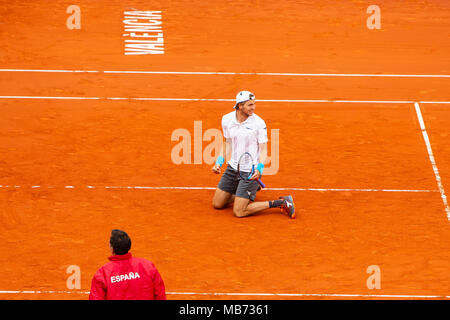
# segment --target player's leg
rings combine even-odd
[[[291,196],[283,197],[279,199],[271,201],[262,201],[252,202],[250,199],[236,196],[233,207],[233,211],[236,217],[245,217],[258,212],[271,208],[281,208],[282,211],[286,212],[291,219],[295,219],[295,210],[293,201]]]
[[[237,196],[236,196],[233,207],[233,212],[236,217],[245,217],[269,208],[269,201],[251,202],[249,198],[245,198]]]
[[[295,218],[295,213],[294,204],[291,196],[281,197],[279,199],[270,201],[258,201],[254,202],[259,185],[256,181],[244,180],[239,180],[238,187],[236,191],[236,196],[233,207],[233,211],[236,217],[245,217],[263,210],[271,208],[280,208],[288,214],[290,218]]]
[[[213,197],[212,203],[214,208],[217,209],[221,209],[227,207],[229,203],[231,203],[234,199],[234,195],[229,192],[224,191],[218,188],[217,188]]]
[[[229,205],[234,203],[235,199],[235,194],[233,194],[229,200],[227,204],[228,207]]]
[[[237,172],[228,166],[221,178],[219,182],[218,186],[213,197],[212,204],[215,209],[221,209],[226,207],[234,201],[236,189],[238,184],[237,177],[238,176]]]
[[[269,202],[267,201],[254,202],[257,192],[260,188],[258,182],[255,180],[245,180],[239,179],[238,186],[236,192],[236,196],[233,207],[233,212],[236,217],[245,217],[269,208]]]

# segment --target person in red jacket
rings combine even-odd
[[[115,229],[111,231],[110,244],[110,248],[113,255],[108,258],[110,262],[102,266],[95,274],[92,279],[89,300],[166,300],[165,288],[164,283],[158,271],[152,262],[142,258],[133,257],[130,251],[131,245],[131,240],[127,233],[121,230]]]

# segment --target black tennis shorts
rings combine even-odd
[[[229,165],[228,165],[219,182],[218,187],[220,190],[234,194],[238,197],[245,198],[254,201],[256,194],[259,189],[259,183],[255,180],[245,180],[240,177],[238,171],[234,169]]]

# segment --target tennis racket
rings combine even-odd
[[[255,172],[255,166],[253,158],[250,153],[246,152],[240,156],[237,168],[238,172],[240,176],[243,180],[248,180],[252,177]],[[263,189],[264,187],[265,189],[265,184],[258,178],[257,177],[257,181]]]

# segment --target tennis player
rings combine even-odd
[[[291,218],[295,218],[295,206],[291,195],[279,197],[280,198],[272,201],[254,201],[258,190],[260,190],[259,184],[256,179],[260,179],[263,173],[264,165],[267,159],[267,128],[264,120],[254,113],[255,109],[255,95],[248,91],[240,91],[236,97],[236,103],[234,107],[235,111],[228,113],[222,117],[222,129],[226,142],[223,147],[212,170],[215,174],[220,174],[222,166],[231,153],[230,159],[227,163],[226,169],[220,180],[212,201],[214,209],[223,209],[233,202],[233,211],[236,217],[245,217],[270,208],[279,208]],[[249,180],[242,180],[237,170],[238,163],[240,156],[245,152],[249,152],[253,158],[258,162],[255,172]]]

